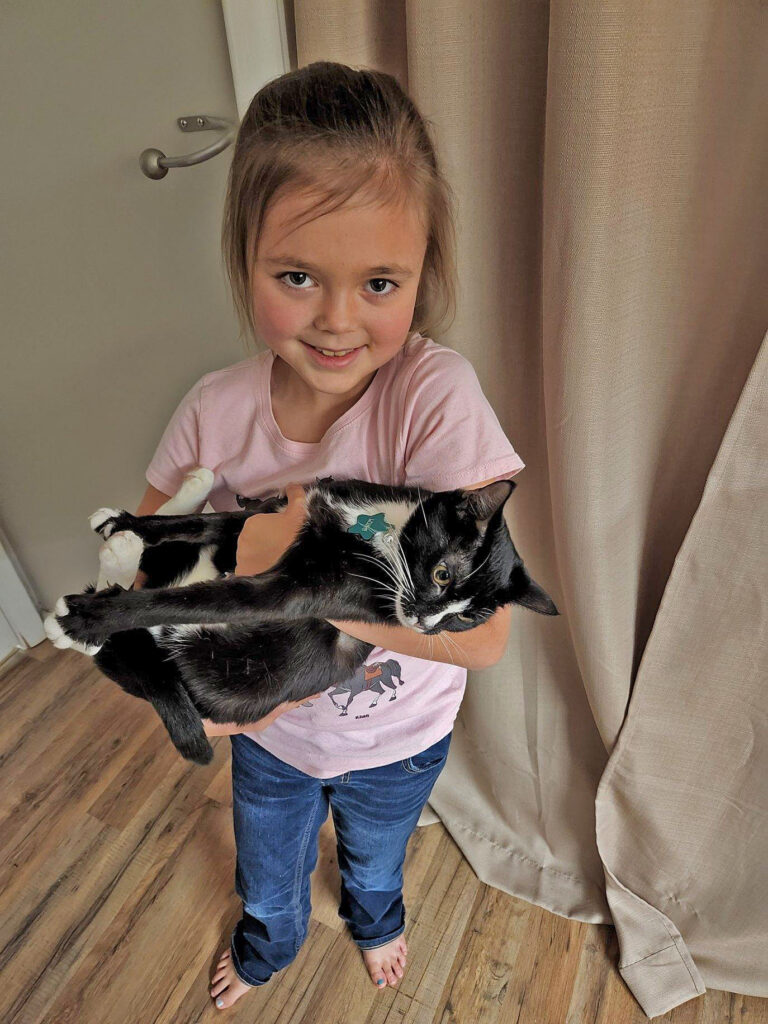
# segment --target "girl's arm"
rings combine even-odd
[[[434,635],[422,635],[407,627],[363,623],[358,621],[327,620],[342,631],[356,638],[394,652],[427,660],[462,666],[473,670],[491,666],[500,660],[505,650],[511,622],[512,606],[508,605],[498,609],[491,618],[481,625],[459,633],[444,631]]]
[[[149,485],[136,511],[135,515],[152,515],[164,504],[171,499],[171,496],[165,494],[151,485]]]
[[[311,696],[295,702],[284,702],[279,705],[263,718],[254,723],[239,726],[235,723],[214,723],[207,719],[202,719],[205,733],[208,737],[224,735],[231,735],[249,732],[256,732],[264,730],[278,717],[285,712],[303,705],[308,701],[314,700],[323,696],[324,690]]]

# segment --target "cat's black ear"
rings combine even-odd
[[[533,580],[527,574],[523,568],[518,567],[513,571],[510,581],[508,592],[508,602],[520,605],[540,614],[554,616],[560,615],[554,603],[547,593]]]
[[[513,480],[498,480],[478,489],[464,491],[464,496],[459,505],[459,510],[478,521],[478,526],[482,523],[486,523],[505,503],[517,485]]]

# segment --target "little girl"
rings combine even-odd
[[[451,199],[423,119],[391,75],[322,62],[280,76],[255,95],[238,132],[225,203],[223,247],[235,303],[244,328],[268,347],[262,353],[202,377],[181,400],[146,472],[150,487],[137,511],[150,514],[178,489],[187,470],[202,464],[216,473],[209,501],[216,511],[237,509],[235,497],[287,493],[291,499],[284,513],[251,517],[239,540],[238,573],[261,572],[277,559],[301,524],[297,483],[328,476],[441,490],[478,487],[523,469],[465,358],[427,337],[454,302],[454,262]],[[360,950],[374,985],[395,985],[402,978],[407,955],[402,887],[406,845],[445,761],[469,668],[485,667],[502,657],[512,609],[506,606],[485,623],[442,644],[405,627],[334,621],[342,631],[376,645],[362,670],[310,702],[282,705],[258,724],[206,727],[207,734],[231,737],[234,830],[237,850],[235,884],[244,912],[212,977],[211,994],[222,1009],[293,961],[308,933],[311,873],[316,865],[318,832],[332,808],[342,889],[339,912]]]

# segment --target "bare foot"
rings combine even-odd
[[[362,949],[363,958],[374,984],[381,989],[387,984],[394,987],[403,976],[406,963],[407,949],[403,934],[386,944],[372,949]]]
[[[245,993],[254,986],[247,985],[237,975],[232,965],[231,958],[231,952],[228,948],[221,956],[216,970],[211,981],[210,995],[214,998],[216,1007],[221,1009],[230,1007]]]

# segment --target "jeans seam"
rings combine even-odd
[[[243,983],[252,987],[257,987],[266,983],[262,981],[254,982],[250,981],[241,973],[243,970],[237,956],[234,941],[231,939],[230,946],[230,950],[233,968],[234,971],[237,976]]]
[[[362,945],[356,940],[354,940],[359,948],[367,950],[375,949],[387,944],[404,933],[405,929],[405,924],[403,927],[393,935],[384,938],[383,941],[375,940],[371,940],[376,942],[376,945],[371,946],[367,945]],[[363,941],[369,941],[368,939]]]
[[[412,765],[411,758],[407,758],[402,761],[403,768],[411,774],[422,774],[436,767],[441,764],[444,758],[422,768],[417,768]]]
[[[297,860],[294,881],[293,901],[295,909],[296,945],[296,954],[299,950],[302,927],[301,915],[302,911],[301,902],[301,888],[304,878],[304,870],[309,839],[312,829],[318,805],[322,798],[322,789],[318,789],[316,795],[305,830]]]

